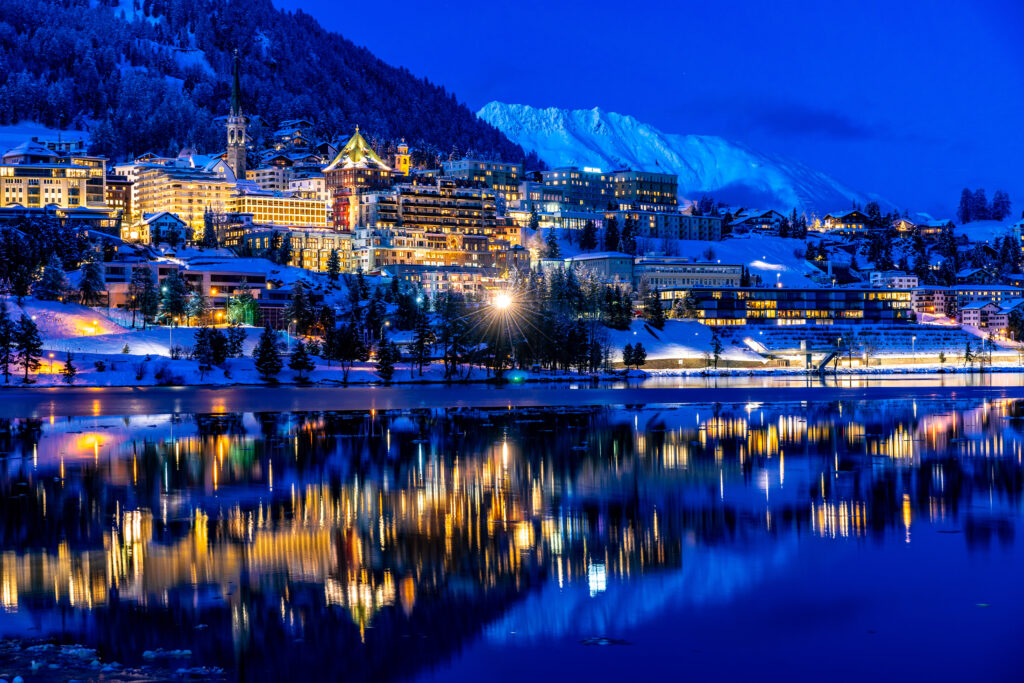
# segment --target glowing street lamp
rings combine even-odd
[[[495,296],[492,302],[493,307],[500,311],[507,311],[513,304],[513,300],[510,294],[506,292],[501,292]]]
[[[49,373],[52,374],[53,370],[53,366],[54,352],[53,354],[52,352],[48,354],[49,360]]]

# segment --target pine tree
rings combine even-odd
[[[971,220],[976,221],[989,219],[989,206],[984,188],[977,188],[971,198]]]
[[[712,331],[711,346],[714,368],[717,369],[723,349],[723,344],[717,330],[713,329]]]
[[[64,365],[61,371],[63,382],[68,385],[71,385],[74,381],[77,371],[72,362],[73,358],[72,354],[69,350],[66,354]]]
[[[243,353],[244,344],[246,337],[246,333],[239,322],[232,322],[227,329],[227,356],[235,358],[242,357]]]
[[[957,219],[961,225],[970,223],[972,219],[972,206],[973,198],[969,188],[963,188],[961,194],[959,205],[957,211]]]
[[[332,249],[329,256],[327,264],[327,273],[329,281],[333,284],[338,282],[340,271],[340,261],[337,249]]]
[[[646,364],[646,360],[647,354],[646,350],[641,342],[637,342],[633,349],[632,363],[637,369]]]
[[[399,360],[400,356],[397,346],[391,341],[387,339],[386,335],[382,335],[381,339],[378,346],[376,368],[378,376],[386,382],[390,382],[394,375],[395,367],[395,363]]]
[[[552,259],[556,259],[561,258],[561,249],[554,229],[552,228],[547,231],[545,239],[545,258]]]
[[[634,350],[632,345],[627,343],[624,347],[622,356],[623,360],[623,364],[627,369],[631,367],[634,363]]]
[[[4,377],[5,384],[9,383],[10,371],[10,367],[14,362],[14,349],[16,325],[10,317],[5,300],[0,299],[0,368]]]
[[[529,221],[528,226],[531,230],[535,232],[539,230],[540,224],[539,215],[536,206],[532,204],[530,211]]]
[[[636,229],[636,225],[632,217],[627,217],[620,238],[620,245],[619,250],[627,254],[635,256],[637,252]]]
[[[42,353],[42,343],[37,327],[30,317],[23,314],[15,327],[14,336],[14,346],[18,363],[24,369],[24,382],[28,383],[28,372],[38,370]]]
[[[210,336],[210,328],[203,326],[198,329],[195,334],[192,355],[198,362],[198,367],[200,375],[200,382],[204,379],[206,372],[212,369],[214,363],[212,346]]]
[[[191,293],[187,300],[185,313],[188,321],[195,319],[197,323],[202,324],[204,318],[208,309],[206,300],[199,289]]]
[[[269,326],[266,326],[258,341],[253,353],[254,360],[257,371],[264,380],[269,380],[275,377],[280,371],[283,365],[278,346],[276,336]]]
[[[61,300],[67,288],[67,279],[60,259],[55,252],[51,254],[42,272],[41,278],[32,286],[32,292],[35,297],[41,300],[52,301]]]
[[[94,251],[83,264],[81,279],[79,287],[81,303],[87,306],[95,306],[99,304],[102,292],[107,291],[103,273],[103,266],[99,256]]]
[[[215,218],[213,212],[208,209],[204,212],[204,228],[201,246],[207,248],[216,249],[219,245],[218,235],[216,231]]]
[[[315,369],[315,364],[308,354],[305,344],[300,340],[296,345],[289,358],[288,367],[296,373],[298,381],[304,381],[306,374]]]
[[[425,310],[421,310],[416,320],[412,348],[412,358],[413,364],[417,367],[419,375],[422,376],[423,368],[428,362],[430,349],[435,340],[435,336],[431,327],[428,315]]]
[[[1011,202],[1007,193],[1001,190],[997,190],[993,196],[990,213],[993,220],[1002,221],[1006,219],[1011,214]]]
[[[595,250],[598,245],[596,225],[593,220],[587,220],[584,225],[579,244],[581,250],[587,252]]]
[[[649,325],[659,330],[664,329],[665,320],[665,316],[660,297],[656,291],[651,291],[644,299],[644,308],[643,310],[644,318]]]
[[[188,291],[185,281],[177,271],[172,271],[165,279],[161,288],[162,295],[160,305],[160,314],[165,324],[169,325],[180,318],[185,317]]]
[[[620,233],[617,219],[613,216],[608,222],[604,232],[603,250],[608,251],[619,251]]]
[[[302,335],[307,335],[313,323],[314,317],[312,309],[305,291],[305,287],[300,283],[295,283],[286,312],[288,319],[294,323],[296,333]]]

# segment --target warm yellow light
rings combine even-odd
[[[511,295],[507,293],[498,293],[493,300],[493,306],[499,310],[506,310],[512,306],[513,301]]]

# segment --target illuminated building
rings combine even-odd
[[[615,201],[615,183],[612,173],[602,173],[601,169],[588,167],[562,167],[541,173],[544,185],[561,191],[564,197],[565,209],[581,209],[593,211],[606,211]]]
[[[693,287],[684,289],[664,289],[659,292],[664,305],[670,305],[674,299],[684,299],[689,292],[694,296],[697,306],[697,319],[707,325],[739,325],[762,323],[781,325],[829,325],[835,322],[891,323],[907,321],[913,299],[909,290],[885,290],[865,289],[740,287],[720,288]]]
[[[674,211],[678,204],[678,178],[675,174],[626,170],[612,172],[615,199],[620,208],[642,211]]]
[[[178,244],[191,241],[194,236],[193,228],[176,215],[165,211],[144,215],[142,220],[129,226],[122,226],[121,236],[125,241],[146,244],[173,243]]]
[[[263,225],[254,225],[244,230],[241,239],[251,253],[260,254],[273,247],[275,240],[287,240],[291,247],[291,265],[321,272],[326,272],[331,252],[337,250],[341,272],[354,272],[358,266],[352,251],[352,234],[336,232],[332,229],[300,228],[287,228]]]
[[[114,174],[108,174],[106,178],[105,201],[110,210],[115,212],[126,222],[130,222],[132,218],[132,182],[125,176]]]
[[[491,188],[495,191],[496,200],[501,207],[518,202],[522,172],[522,164],[507,163],[469,158],[442,163],[444,176],[470,183],[474,183]]]
[[[396,227],[420,229],[441,233],[465,233],[486,234],[494,231],[501,222],[497,216],[495,192],[489,188],[469,187],[452,179],[438,178],[397,184],[390,191],[365,193],[361,198],[359,206],[359,225],[369,227]]]
[[[367,191],[382,190],[391,186],[394,174],[393,169],[386,164],[369,145],[360,133],[357,126],[354,134],[327,167],[323,170],[327,188],[331,194],[334,226],[340,229],[350,229],[357,225],[360,194]]]
[[[871,219],[865,214],[857,210],[846,211],[828,214],[824,217],[823,226],[824,231],[835,231],[841,233],[852,234],[861,233],[871,227]]]
[[[319,199],[298,197],[290,194],[256,191],[240,188],[238,193],[228,198],[225,206],[228,213],[251,214],[253,223],[300,227],[325,227],[330,225],[330,210],[327,202]]]
[[[722,218],[710,216],[697,216],[675,212],[661,211],[628,211],[619,210],[605,212],[606,220],[616,219],[621,230],[627,220],[632,220],[636,228],[636,236],[641,237],[688,240],[718,241],[722,236]]]
[[[138,170],[134,190],[133,208],[136,214],[141,216],[163,212],[177,214],[199,237],[204,229],[205,212],[222,213],[228,209],[230,199],[235,191],[235,181],[224,161],[211,161],[201,167],[192,166],[188,158],[181,158],[172,165],[148,165]]]
[[[740,287],[743,265],[731,265],[716,263],[696,263],[684,258],[665,258],[641,257],[636,259],[633,269],[633,277],[634,287],[639,289],[642,282],[654,289],[660,289],[698,287]]]
[[[41,208],[49,206],[62,209],[83,208],[106,210],[106,183],[105,160],[99,157],[77,156],[63,156],[38,143],[25,142],[5,153],[0,159],[0,207],[19,206],[30,209]]]

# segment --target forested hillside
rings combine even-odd
[[[472,153],[519,161],[524,152],[493,127],[480,120],[445,89],[384,62],[335,33],[324,30],[309,14],[276,10],[269,0],[3,0],[0,4],[0,125],[32,120],[54,127],[90,129],[95,152],[121,157],[146,151],[172,152],[189,143],[207,151],[223,147],[223,136],[213,120],[227,111],[232,51],[237,48],[243,60],[244,109],[272,125],[286,118],[303,117],[316,122],[318,135],[329,140],[348,133],[358,123],[371,139],[386,140],[405,137],[424,154]]]

